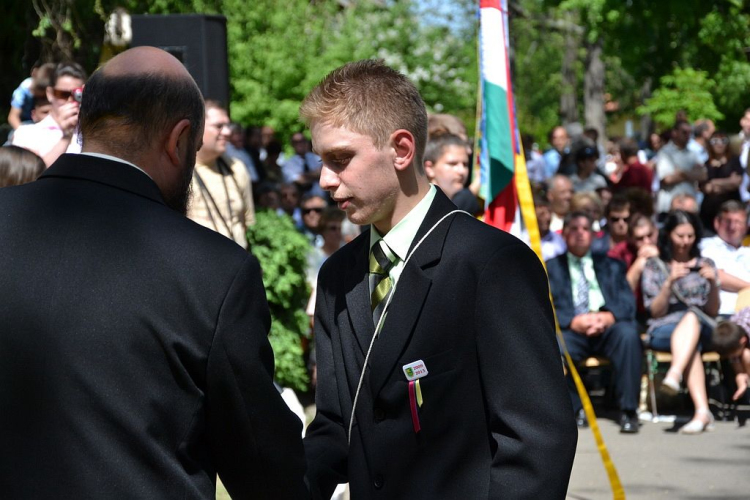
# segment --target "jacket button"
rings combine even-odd
[[[385,418],[385,413],[380,407],[374,409],[374,419],[376,422],[380,422],[384,420]]]
[[[383,479],[382,475],[379,474],[375,476],[373,484],[376,490],[377,489],[381,489],[383,485]]]

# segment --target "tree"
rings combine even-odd
[[[665,128],[673,126],[677,112],[684,111],[689,119],[707,118],[715,121],[725,118],[715,105],[713,96],[711,92],[716,86],[715,82],[708,77],[706,72],[693,70],[692,68],[676,68],[672,74],[663,76],[660,81],[660,86],[647,101],[646,103],[637,109],[640,114],[650,114],[658,126]]]
[[[266,209],[256,213],[256,224],[248,228],[248,238],[252,252],[259,260],[263,275],[263,281],[272,318],[272,323],[269,339],[273,348],[276,368],[275,377],[280,384],[298,390],[306,391],[309,379],[304,362],[302,343],[308,329],[308,319],[304,310],[310,292],[305,280],[305,274],[309,244],[305,237],[296,230],[290,217]]]

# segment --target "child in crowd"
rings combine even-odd
[[[426,146],[424,157],[424,167],[428,180],[439,187],[453,202],[460,209],[473,215],[480,212],[480,207],[474,194],[465,186],[469,173],[469,152],[466,141],[461,137],[447,133],[431,136]]]
[[[713,331],[712,338],[712,344],[714,348],[721,356],[729,359],[736,374],[736,380],[737,390],[733,396],[733,400],[737,400],[747,391],[750,375],[750,306],[740,310],[727,321],[720,322]]]

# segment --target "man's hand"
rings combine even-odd
[[[699,182],[707,180],[707,172],[705,166],[699,164],[695,164],[687,173],[688,178],[693,181],[697,181]]]
[[[583,313],[575,316],[571,322],[570,328],[575,332],[580,334],[587,335],[587,331],[593,326],[594,322],[593,313]]]
[[[639,248],[637,256],[639,258],[646,259],[659,256],[659,250],[655,245],[647,244]]]
[[[588,337],[592,337],[600,335],[615,322],[615,318],[611,312],[592,312],[575,316],[571,323],[571,329],[577,333],[584,335]]]

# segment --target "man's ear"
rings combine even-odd
[[[405,170],[414,163],[416,148],[415,139],[411,132],[404,129],[399,129],[392,133],[390,137],[391,144],[395,152],[394,164],[397,170],[401,171]]]
[[[187,119],[182,119],[170,130],[165,147],[166,153],[170,159],[174,166],[180,166],[182,156],[180,153],[180,149],[184,149],[188,146],[189,136],[191,130],[190,121]]]

